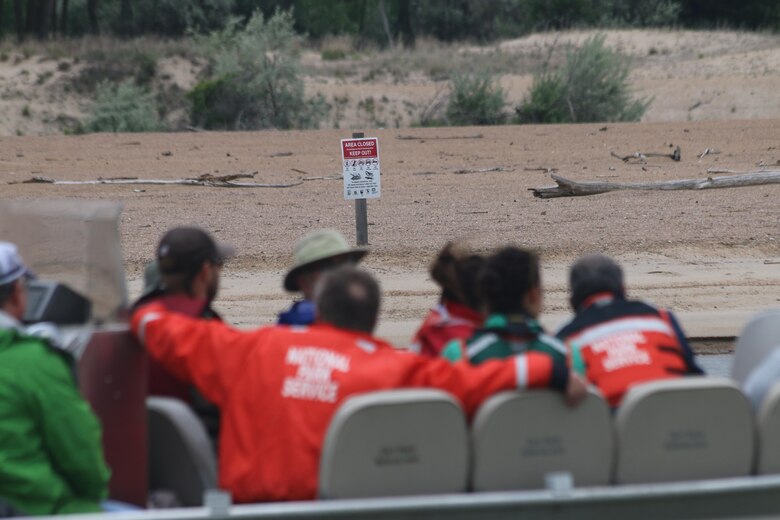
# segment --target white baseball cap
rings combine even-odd
[[[25,266],[21,257],[19,254],[17,246],[13,243],[0,241],[0,286],[13,282],[22,277],[30,278],[34,278],[33,273]]]

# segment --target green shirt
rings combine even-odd
[[[104,461],[102,449],[100,424],[87,403],[80,394],[65,356],[47,345],[44,340],[26,334],[20,328],[0,328],[0,497],[24,513],[34,515],[101,511],[99,502],[106,497],[110,472]]]
[[[466,357],[474,364],[478,364],[488,359],[499,359],[530,351],[544,352],[560,362],[566,362],[566,349],[563,343],[553,337],[546,334],[537,320],[523,315],[511,316],[500,314],[493,314],[488,317],[481,328],[464,344],[458,340],[452,340],[445,347],[442,353],[444,357],[453,361],[457,361]]]

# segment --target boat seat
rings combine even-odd
[[[663,482],[744,476],[751,473],[754,454],[754,422],[750,403],[734,382],[725,378],[687,377],[650,382],[631,387],[624,398],[615,418],[618,441],[616,483],[623,484]]]
[[[731,377],[743,385],[750,374],[774,349],[777,345],[780,337],[780,309],[773,309],[756,314],[743,328],[736,343],[731,373]]]
[[[331,421],[324,441],[319,472],[319,498],[352,498],[464,492],[466,488],[468,473],[468,442],[466,421],[462,410],[452,396],[439,390],[419,389],[403,389],[367,393],[351,397],[342,404]]]
[[[217,488],[216,472],[216,459],[209,438],[203,425],[191,409],[183,402],[177,399],[158,397],[148,397],[147,404],[149,435],[149,490],[154,491],[166,491],[173,492],[180,506],[202,506],[204,490]]]
[[[758,452],[756,473],[760,475],[771,474],[780,474],[780,383],[776,383],[767,393],[757,413],[758,447]]]
[[[540,390],[524,392],[503,392],[492,397],[479,408],[472,427],[473,469],[471,485],[474,491],[536,489],[545,488],[545,476],[550,473],[565,471],[572,475],[575,486],[607,485],[611,482],[614,456],[614,433],[611,414],[608,406],[601,396],[592,391],[578,407],[569,408],[560,393]]]

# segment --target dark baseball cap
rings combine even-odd
[[[227,259],[235,256],[235,247],[215,242],[209,234],[201,228],[184,226],[174,228],[165,233],[159,243],[157,250],[157,257],[160,273],[164,275],[187,273],[193,273],[199,269],[205,261],[209,261],[216,264],[221,264]]]

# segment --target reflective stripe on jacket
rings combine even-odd
[[[499,391],[516,388],[549,387],[553,378],[552,361],[548,356],[534,353],[482,364],[478,367],[437,358],[431,359],[395,350],[392,346],[372,336],[319,324],[308,327],[275,326],[249,331],[240,331],[218,322],[193,319],[169,312],[162,305],[150,305],[133,314],[132,328],[149,352],[173,372],[195,383],[205,396],[221,408],[223,421],[220,442],[220,487],[229,490],[237,502],[314,499],[317,492],[318,467],[323,440],[331,418],[343,400],[352,395],[370,391],[409,387],[432,387],[447,391],[459,400],[467,414],[472,414],[484,399]]]
[[[688,360],[672,317],[665,311],[643,302],[626,300],[607,293],[593,296],[586,301],[573,319],[556,334],[568,347],[571,358],[571,368],[584,376],[599,389],[612,407],[618,406],[629,387],[637,383],[680,376],[689,373],[701,373],[692,360]]]

